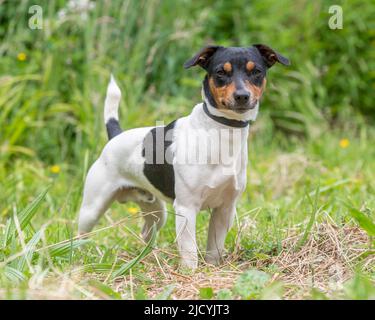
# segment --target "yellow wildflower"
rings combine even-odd
[[[127,211],[131,214],[135,214],[138,213],[138,208],[136,207],[129,207]]]
[[[341,139],[339,143],[340,147],[344,149],[348,147],[350,143],[350,141],[348,139],[344,138],[345,139]]]
[[[56,174],[60,173],[61,169],[59,165],[54,165],[50,167],[50,171],[51,173]]]
[[[19,54],[18,52],[17,59],[20,61],[25,61],[27,57],[25,53],[24,52],[20,52]]]

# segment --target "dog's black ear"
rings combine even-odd
[[[184,63],[184,68],[189,68],[196,65],[200,65],[202,68],[206,69],[208,65],[208,63],[213,54],[220,48],[222,48],[222,46],[211,45],[205,47],[199,51],[196,55]]]
[[[284,65],[290,65],[290,61],[288,59],[269,47],[265,45],[261,44],[255,44],[254,47],[256,47],[259,52],[262,56],[268,68],[269,68],[277,62],[278,62]]]

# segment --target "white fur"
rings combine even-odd
[[[203,110],[203,103],[195,105],[190,115],[179,119],[176,123],[173,142],[171,146],[174,156],[175,189],[176,197],[173,203],[176,214],[176,227],[177,241],[183,265],[195,269],[198,263],[198,258],[195,234],[196,225],[196,216],[201,209],[212,208],[212,215],[209,227],[206,260],[210,263],[218,264],[222,259],[224,248],[224,242],[227,232],[231,228],[236,211],[236,202],[246,186],[247,142],[249,127],[241,128],[232,128],[217,122],[207,116]],[[165,196],[151,184],[143,173],[143,167],[145,160],[142,156],[143,141],[146,134],[150,131],[151,127],[127,130],[112,139],[107,143],[98,159],[89,170],[86,180],[83,199],[79,217],[79,233],[85,233],[90,231],[101,216],[115,199],[121,202],[132,200],[137,202],[145,214],[145,223],[142,233],[145,239],[148,240],[153,222],[160,230],[166,219],[165,201],[172,201]],[[237,150],[229,163],[208,164],[186,163],[178,163],[178,156],[183,152],[192,153],[196,146],[191,139],[185,139],[190,130],[201,130],[199,138],[203,140],[212,141],[211,130],[223,130],[232,134],[237,133],[240,139],[231,136],[221,138],[226,145],[233,146]],[[113,78],[111,78],[105,103],[105,120],[117,115],[117,108],[121,93]],[[249,113],[241,115],[239,120],[256,119],[257,108]],[[221,145],[215,144],[213,148],[219,153]],[[228,116],[217,110],[216,115],[223,116]],[[209,105],[209,110],[213,113],[213,108]]]
[[[119,119],[118,114],[118,109],[121,98],[121,92],[112,74],[111,75],[110,81],[107,88],[107,92],[105,101],[104,114],[104,119],[105,123],[107,123],[109,119],[113,118],[117,120]]]

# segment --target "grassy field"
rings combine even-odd
[[[261,116],[259,127],[255,125],[249,141],[250,147],[249,185],[238,207],[238,218],[227,239],[228,256],[225,265],[219,268],[206,267],[201,258],[199,270],[192,275],[178,271],[178,256],[175,242],[174,215],[171,207],[167,224],[152,245],[153,250],[144,252],[145,245],[139,236],[142,223],[138,209],[135,205],[114,205],[87,241],[76,237],[76,221],[83,179],[91,156],[87,149],[86,165],[61,164],[50,167],[37,161],[17,160],[14,164],[14,172],[8,175],[1,198],[2,203],[13,203],[1,211],[4,223],[1,227],[3,242],[1,270],[1,297],[6,298],[159,298],[163,297],[186,298],[375,298],[373,285],[374,265],[373,245],[374,225],[371,221],[375,204],[375,176],[374,149],[369,147],[374,141],[374,133],[365,129],[361,130],[358,136],[351,133],[331,132],[313,140],[291,143],[279,135],[271,137],[263,125],[268,120]],[[204,251],[209,213],[204,211],[199,217],[197,233],[200,249]],[[37,191],[48,188],[48,192],[36,197]],[[8,218],[9,228],[5,216],[13,216],[18,219]],[[128,270],[130,260],[136,263]]]
[[[27,26],[30,1],[0,1],[0,130],[0,299],[351,299],[375,299],[375,162],[373,24],[374,5],[360,1],[342,1],[345,18],[344,30],[328,30],[328,4],[324,1],[297,1],[288,6],[280,1],[267,0],[244,6],[242,1],[214,1],[198,2],[165,0],[161,1],[100,1],[93,7],[78,11],[66,1],[40,1],[43,11],[43,30],[30,30]],[[121,122],[124,128],[155,124],[157,120],[168,121],[187,114],[193,105],[200,101],[200,83],[204,72],[198,70],[184,71],[181,64],[205,44],[212,41],[225,45],[246,45],[261,42],[271,45],[292,60],[291,68],[275,67],[271,70],[258,121],[250,128],[248,186],[238,206],[238,217],[226,240],[227,256],[223,267],[206,266],[201,257],[198,271],[191,273],[179,269],[174,223],[174,213],[170,205],[168,222],[152,242],[146,244],[140,239],[141,213],[135,204],[114,204],[88,238],[77,238],[77,217],[85,174],[106,143],[102,114],[105,88],[110,72],[114,73],[124,94],[121,105]],[[198,221],[198,243],[203,257],[210,212],[201,212]]]

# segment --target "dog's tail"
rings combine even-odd
[[[109,140],[123,132],[119,124],[118,109],[121,97],[121,92],[112,74],[111,75],[110,81],[108,85],[104,108],[104,119],[107,131],[108,138]]]

